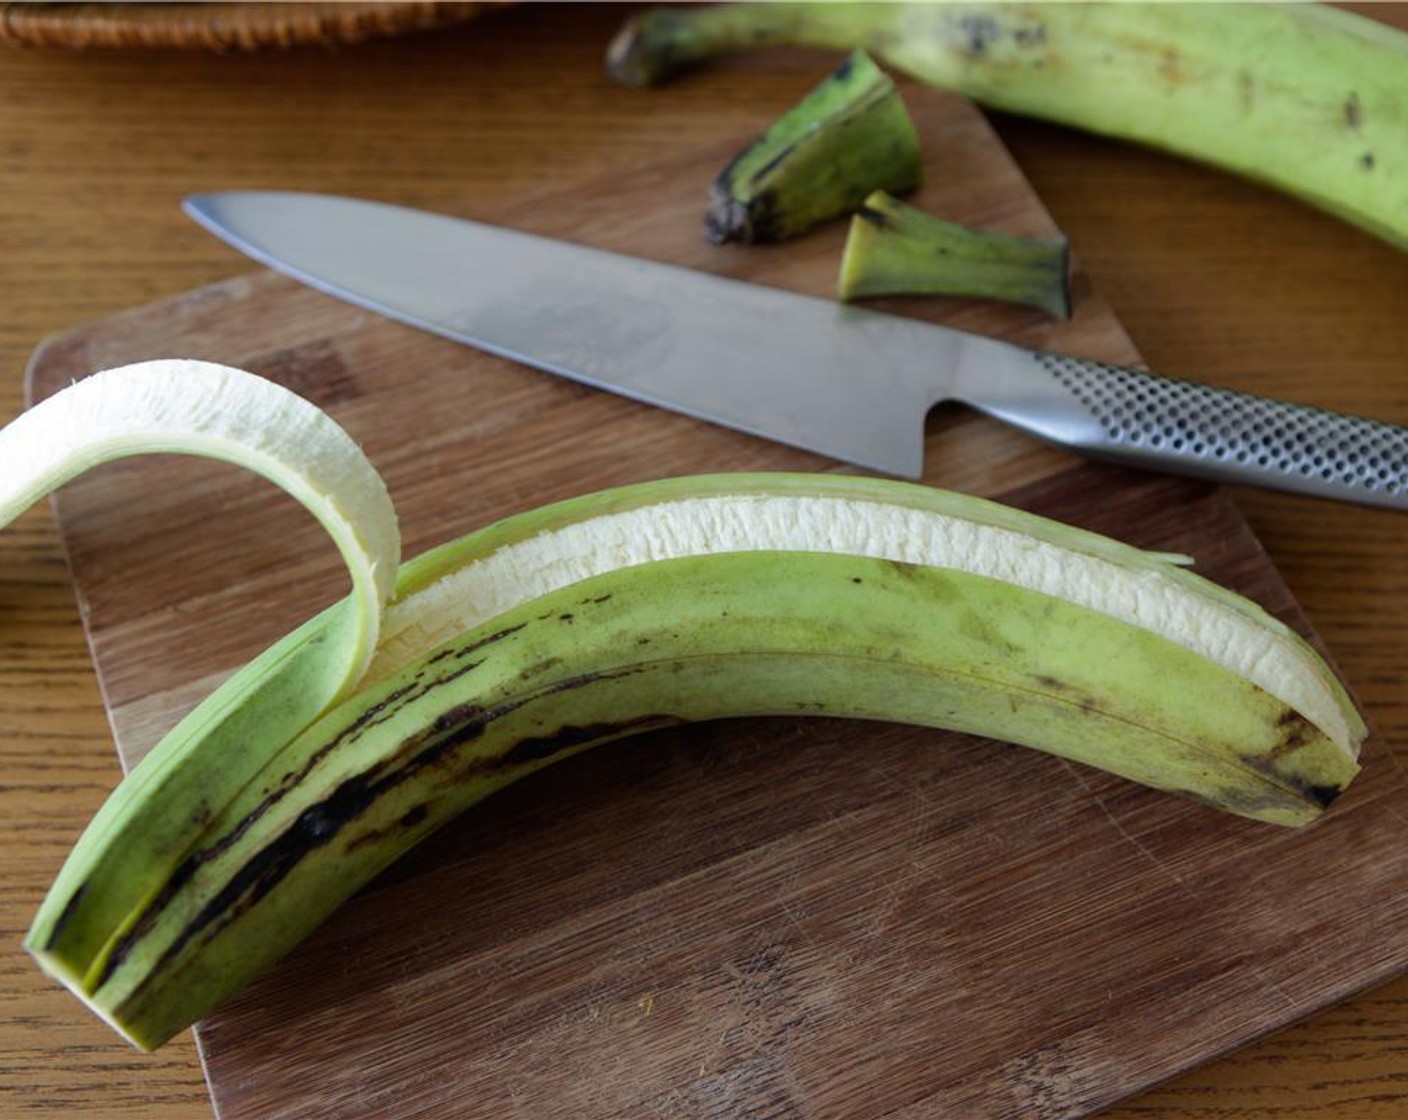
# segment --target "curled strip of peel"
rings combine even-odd
[[[238,369],[195,360],[154,360],[97,372],[45,399],[0,431],[0,528],[42,497],[95,466],[142,453],[192,454],[238,464],[270,480],[305,506],[335,541],[351,574],[352,593],[323,616],[278,643],[241,672],[239,686],[218,690],[170,731],[115,791],[85,831],[38,916],[31,935],[79,960],[112,937],[127,922],[131,897],[101,885],[135,877],[156,883],[194,842],[201,810],[223,804],[263,762],[261,742],[290,738],[357,687],[378,644],[383,608],[393,590],[400,561],[400,536],[390,496],[378,472],[351,436],[317,406],[272,381]],[[196,751],[220,757],[220,767],[185,765]],[[171,803],[195,808],[191,819],[170,813]],[[105,868],[122,868],[119,876],[102,874]],[[314,629],[323,640],[307,640]]]
[[[0,432],[0,528],[10,522],[33,503],[94,466],[132,455],[151,453],[186,453],[232,462],[269,479],[304,505],[333,538],[348,565],[361,626],[358,644],[347,651],[346,689],[350,689],[364,672],[377,642],[382,606],[390,596],[399,564],[400,542],[394,509],[382,479],[355,441],[320,408],[270,380],[230,367],[194,360],[154,360],[102,371],[77,382],[27,411]]]

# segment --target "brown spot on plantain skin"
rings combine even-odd
[[[959,617],[957,628],[960,633],[998,652],[1013,655],[1019,652],[1019,647],[1004,636],[994,624],[980,612],[966,609]],[[1037,677],[1033,679],[1037,685],[1055,691],[1061,691],[1069,687],[1051,677]],[[1055,681],[1055,688],[1050,682]]]
[[[1363,110],[1357,92],[1352,92],[1344,103],[1344,116],[1347,126],[1353,130],[1358,131],[1362,125],[1363,117]]]
[[[1239,102],[1243,112],[1249,112],[1254,108],[1256,99],[1256,91],[1255,80],[1252,74],[1246,69],[1240,69],[1237,73],[1237,79]]]
[[[1074,684],[1046,674],[1037,674],[1032,677],[1033,684],[1041,691],[1068,703],[1074,703],[1085,713],[1095,713],[1101,708],[1096,696]],[[1008,643],[1004,643],[1010,651],[1016,649]]]
[[[1018,27],[1013,30],[1013,38],[1020,45],[1030,47],[1038,47],[1044,44],[1047,38],[1046,26],[1042,23],[1038,22],[1028,26]]]
[[[549,671],[561,663],[562,659],[558,657],[549,657],[525,667],[518,675],[518,679],[522,681],[529,681]]]
[[[1160,52],[1158,71],[1160,75],[1168,84],[1176,86],[1184,83],[1186,79],[1181,55],[1176,49],[1166,48]]]
[[[1278,742],[1264,757],[1266,762],[1278,761],[1314,740],[1317,730],[1302,714],[1288,707],[1279,718],[1276,725],[1278,736]]]
[[[908,579],[913,579],[919,577],[925,569],[920,565],[904,561],[889,559],[884,559],[883,563],[888,569],[897,574]]]
[[[991,15],[968,15],[959,19],[958,24],[961,36],[961,50],[975,59],[986,54],[989,46],[1003,36],[1003,25]]]

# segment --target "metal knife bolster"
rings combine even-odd
[[[989,354],[988,380],[975,369],[960,379],[961,399],[984,412],[1049,441],[1098,458],[1234,484],[1251,485],[1408,511],[1408,428],[1088,360],[1000,344],[1003,355]]]

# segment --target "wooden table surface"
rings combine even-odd
[[[18,412],[26,356],[45,333],[249,269],[248,263],[188,223],[176,205],[191,190],[272,186],[351,193],[463,213],[517,183],[567,167],[605,172],[662,150],[679,126],[647,92],[617,90],[601,75],[601,50],[623,14],[620,8],[540,6],[507,10],[454,30],[338,50],[252,56],[4,51],[0,56],[0,419]],[[1408,424],[1408,256],[1287,199],[1206,169],[1053,127],[999,116],[1001,134],[1153,368]],[[135,1053],[38,972],[21,948],[22,933],[72,841],[119,776],[59,541],[48,508],[36,507],[0,538],[0,1117],[176,1118],[211,1114],[189,1035],[149,1057]],[[1408,753],[1408,520],[1405,516],[1241,490],[1236,498],[1389,744]],[[1108,1112],[1109,1117],[1175,1120],[1400,1118],[1408,1114],[1408,979],[1398,980]],[[685,111],[742,115],[756,96],[801,95],[827,67],[825,58],[805,51],[725,62],[735,80],[680,87]],[[1408,5],[1371,5],[1372,16],[1408,29]]]

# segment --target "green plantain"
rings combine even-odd
[[[1008,739],[1259,820],[1294,826],[1313,821],[1353,778],[1365,726],[1333,672],[1307,643],[1252,603],[1187,571],[1182,557],[1151,553],[991,502],[906,483],[832,475],[720,475],[663,480],[580,497],[510,517],[402,563],[384,611],[397,544],[394,520],[372,467],[342,430],[282,389],[221,367],[158,362],[78,383],[0,435],[0,519],[87,464],[136,450],[193,450],[249,464],[305,498],[345,549],[355,590],[230,677],[122,783],[77,843],[25,940],[38,962],[137,1046],[153,1048],[206,1013],[293,946],[371,876],[482,797],[557,760],[635,732],[721,716],[810,713],[898,721]],[[125,383],[135,395],[115,412],[94,406]]]
[[[689,65],[724,52],[783,44],[866,50],[901,71],[995,109],[1042,118],[1160,148],[1277,187],[1403,248],[1408,241],[1408,34],[1357,14],[1317,4],[1235,3],[931,3],[777,3],[658,8],[631,19],[611,46],[607,66],[618,79],[630,85],[652,84]]]
[[[1312,821],[1353,777],[1363,725],[1329,669],[1298,637],[1252,605],[1160,557],[988,502],[907,484],[844,476],[739,475],[670,480],[601,493],[521,514],[405,564],[366,687],[293,740],[269,736],[263,770],[216,813],[158,890],[133,889],[125,921],[72,940],[101,951],[75,954],[31,937],[37,959],[136,1044],[152,1048],[206,1012],[297,942],[355,889],[417,841],[489,793],[555,760],[633,732],[719,716],[805,712],[902,721],[993,736],[1036,747],[1261,820],[1293,825]],[[89,922],[80,904],[69,921]]]

